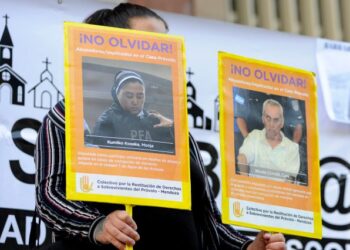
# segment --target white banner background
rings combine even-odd
[[[5,128],[0,131],[0,165],[1,169],[0,180],[0,249],[27,249],[30,221],[34,207],[34,174],[35,170],[32,154],[37,133],[35,130],[48,110],[34,107],[34,94],[28,91],[41,81],[40,75],[46,68],[46,57],[52,63],[47,66],[53,77],[52,83],[63,93],[63,21],[80,21],[96,9],[114,6],[91,0],[64,1],[61,5],[55,1],[35,0],[15,0],[2,3],[0,16],[9,15],[8,27],[14,47],[13,51],[12,70],[26,81],[25,88],[25,106],[13,105],[10,98],[11,88],[0,81],[0,127]],[[185,36],[187,56],[187,67],[193,74],[188,79],[192,88],[189,92],[190,109],[189,122],[193,134],[199,142],[218,203],[221,203],[219,144],[217,116],[217,54],[219,50],[317,72],[316,55],[317,50],[316,39],[226,23],[166,13],[162,13],[170,27],[170,33]],[[347,179],[349,172],[350,153],[348,147],[350,125],[333,122],[327,115],[319,84],[320,157],[324,166],[321,172],[325,194],[323,206],[323,219],[327,225],[323,227],[324,240],[318,241],[292,237],[288,237],[288,249],[349,249],[350,217],[350,198]],[[5,25],[5,19],[1,19],[0,26],[1,36]],[[15,165],[18,160],[20,168],[15,171],[10,168]],[[45,234],[45,229],[41,228],[42,234]],[[3,69],[0,64],[0,75]],[[43,79],[44,84],[50,85]]]

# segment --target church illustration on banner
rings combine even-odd
[[[28,91],[28,93],[33,92],[34,100],[34,107],[39,108],[45,109],[49,109],[54,105],[61,99],[63,98],[63,94],[53,83],[53,77],[52,73],[48,70],[48,66],[50,63],[46,57],[46,61],[42,62],[47,65],[46,66],[44,71],[40,74],[40,79],[38,83],[32,88]]]
[[[191,77],[194,73],[190,69],[186,72],[188,76],[187,89],[187,106],[189,118],[190,118],[189,122],[192,123],[193,128],[218,131],[219,129],[218,123],[219,115],[218,99],[217,97],[214,101],[214,126],[212,123],[212,119],[211,119],[204,114],[204,110],[199,105],[196,100],[196,89],[194,85],[191,81]]]
[[[0,41],[0,103],[5,101],[6,98],[9,99],[11,104],[24,106],[26,100],[25,91],[27,82],[13,69],[13,51],[14,47],[8,26],[9,15],[5,15],[5,26]],[[33,92],[33,104],[35,108],[49,109],[61,99],[63,98],[63,93],[53,84],[53,76],[47,67],[50,63],[46,57],[46,61],[43,62],[46,66],[40,75],[39,82],[27,92]]]
[[[0,103],[3,96],[5,98],[6,92],[10,95],[10,100],[12,104],[24,106],[25,102],[25,87],[26,81],[14,71],[12,67],[13,59],[13,43],[9,31],[7,23],[9,17],[5,14],[5,26],[0,42],[0,80],[1,78],[0,85]]]

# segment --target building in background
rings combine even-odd
[[[128,2],[144,5],[156,9],[172,12],[231,22],[245,25],[309,36],[326,38],[334,40],[350,41],[350,16],[347,14],[350,13],[350,0],[220,0],[216,1],[210,0],[182,0],[170,1],[148,0],[129,0]],[[116,0],[102,0],[106,1],[116,2]]]

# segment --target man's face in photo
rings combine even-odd
[[[119,92],[117,96],[120,104],[123,109],[128,112],[134,115],[138,115],[142,110],[144,105],[145,99],[145,90],[143,85],[136,81],[135,82],[131,82],[126,84]]]
[[[266,105],[266,107],[263,116],[263,122],[266,132],[266,138],[274,138],[279,135],[281,130],[283,126],[283,116],[281,108],[279,106],[271,105]]]

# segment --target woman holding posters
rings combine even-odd
[[[253,242],[230,227],[221,223],[221,218],[210,190],[197,144],[190,135],[190,156],[192,192],[192,211],[150,207],[135,206],[132,219],[124,210],[122,205],[75,201],[67,200],[65,196],[66,173],[65,156],[65,107],[62,100],[54,107],[44,119],[42,126],[39,132],[35,155],[35,160],[37,168],[36,185],[36,205],[40,216],[54,232],[56,243],[49,249],[83,249],[87,250],[96,249],[125,249],[126,244],[135,245],[134,250],[146,249],[189,249],[193,250],[200,249],[212,250],[219,249],[262,249],[281,250],[285,248],[284,237],[280,234],[269,234],[260,232]],[[165,33],[168,29],[165,21],[151,10],[137,5],[127,4],[121,4],[112,10],[107,9],[99,10],[86,19],[86,23]]]
[[[152,145],[152,151],[170,153],[174,153],[173,121],[167,118],[156,111],[145,111],[144,106],[146,97],[144,81],[141,76],[135,72],[126,70],[122,70],[116,75],[114,84],[111,91],[113,102],[111,106],[101,114],[97,120],[93,133],[89,138],[93,138],[92,144],[103,147],[118,147],[113,145],[114,141],[110,138],[117,138],[123,142],[123,149],[128,139],[135,141],[146,142]],[[159,143],[154,143],[156,141]]]

